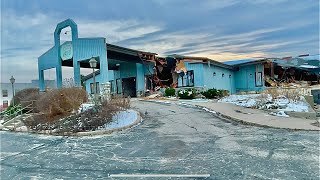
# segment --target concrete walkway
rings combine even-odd
[[[264,111],[255,109],[246,108],[226,103],[202,102],[187,102],[190,104],[198,106],[212,110],[216,112],[219,116],[246,124],[267,127],[280,128],[296,130],[312,130],[319,131],[320,128],[311,124],[317,121],[315,120],[311,120],[299,118],[289,117],[281,117],[273,116]]]

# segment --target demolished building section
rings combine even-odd
[[[315,56],[310,56],[297,57],[293,58],[291,57],[281,58],[275,58],[269,59],[268,63],[265,64],[266,86],[270,86],[274,87],[278,86],[287,87],[295,87],[308,86],[320,84],[319,79],[320,81],[320,64],[319,55]]]
[[[269,59],[268,63],[265,64],[265,69],[266,81],[265,83],[267,88],[272,88],[275,90],[285,90],[289,92],[295,91],[302,95],[312,95],[315,103],[320,104],[320,55],[308,56],[310,55],[304,55],[296,57],[275,58]]]

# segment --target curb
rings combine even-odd
[[[239,119],[223,114],[207,107],[205,107],[198,105],[193,105],[195,106],[202,109],[205,108],[209,110],[217,112],[215,113],[216,115],[214,116],[221,118],[230,122],[232,121],[235,122],[245,125],[260,127],[269,128],[279,129],[283,129],[295,131],[320,131],[320,129],[316,130],[310,129],[303,129],[293,128],[295,129],[290,128],[274,127],[275,126],[264,125],[256,123],[249,122]]]
[[[121,127],[108,130],[89,131],[85,132],[80,132],[72,133],[68,132],[60,133],[53,133],[49,130],[41,131],[40,132],[34,131],[10,131],[13,132],[26,132],[34,134],[50,135],[55,136],[72,136],[76,137],[87,136],[92,136],[101,135],[110,134],[114,132],[117,132],[125,130],[137,125],[142,122],[142,120],[140,112],[133,110],[131,111],[135,111],[137,114],[137,119],[132,123],[126,126]]]
[[[282,129],[294,131],[320,131],[320,127],[318,130],[312,129],[307,129],[291,128],[277,127],[266,125],[264,125],[256,123],[249,122],[239,119],[223,114],[207,107],[202,106],[198,105],[190,104],[186,102],[182,102],[189,105],[191,105],[200,109],[204,110],[204,108],[210,110],[208,111],[213,111],[217,113],[212,114],[217,117],[223,120],[230,122],[234,122],[239,123],[245,125],[253,126],[258,127],[271,128],[278,129]],[[151,102],[155,102],[157,101],[147,100],[142,100],[141,101]],[[180,101],[175,101],[178,102]]]

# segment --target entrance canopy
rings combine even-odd
[[[55,68],[56,70],[56,80],[58,89],[62,87],[62,66],[74,67],[74,80],[76,86],[80,86],[80,68],[90,68],[89,61],[93,56],[97,61],[97,67],[100,71],[102,82],[108,82],[108,70],[115,69],[119,62],[126,63],[143,63],[143,61],[154,61],[156,53],[144,52],[118,46],[106,43],[106,39],[102,37],[90,38],[78,38],[78,31],[76,23],[70,19],[65,20],[65,21],[58,23],[54,33],[54,39],[55,45],[50,49],[38,58],[38,70],[39,74],[40,90],[44,92],[44,70]],[[64,43],[60,46],[60,34],[62,29],[66,28],[71,26],[72,40]]]

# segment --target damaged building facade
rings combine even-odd
[[[265,89],[264,80],[264,60],[243,63],[239,63],[235,65],[231,65],[223,63],[203,57],[195,57],[175,55],[173,55],[166,57],[155,57],[155,59],[150,59],[139,65],[129,64],[131,63],[118,64],[120,70],[109,70],[109,81],[111,85],[111,93],[115,95],[117,94],[134,97],[137,96],[144,95],[149,92],[156,91],[162,88],[172,87],[173,88],[194,88],[203,90],[212,88],[228,90],[232,94],[243,91],[255,91],[260,92]],[[93,80],[92,73],[84,78],[87,91],[91,92]],[[126,81],[126,78],[134,78],[136,82],[131,84],[131,88]],[[96,80],[99,84],[101,80],[100,72],[96,72]],[[142,76],[137,78],[138,73]],[[120,75],[124,73],[126,76]]]
[[[80,68],[90,68],[89,61],[92,57],[97,60],[96,82],[96,86],[93,85],[93,74],[89,75],[84,78],[87,93],[99,92],[106,83],[111,82],[111,94],[120,94],[133,97],[144,95],[145,93],[167,87],[183,88],[187,87],[202,88],[209,88],[226,89],[231,93],[235,93],[239,91],[260,91],[264,89],[262,63],[249,63],[233,65],[226,64],[206,58],[198,57],[189,57],[176,55],[165,57],[156,57],[156,53],[145,52],[122,47],[106,43],[106,39],[101,37],[91,38],[79,38],[77,25],[71,18],[59,23],[58,23],[54,32],[54,46],[38,58],[38,69],[40,84],[39,82],[40,91],[45,91],[44,71],[53,68],[56,70],[56,84],[57,88],[62,88],[62,66],[73,67],[75,86],[81,86]],[[60,44],[60,36],[61,30],[70,26],[73,40]],[[92,87],[96,87],[95,91]]]
[[[78,32],[77,25],[71,18],[57,24],[54,34],[54,46],[38,58],[39,86],[41,91],[45,91],[44,76],[44,71],[52,68],[56,68],[56,87],[62,88],[62,66],[73,67],[75,85],[80,87],[81,83],[80,68],[90,68],[89,61],[92,57],[97,60],[97,71],[95,71],[95,78],[96,86],[94,86],[93,73],[88,75],[83,78],[87,93],[101,92],[107,83],[111,85],[111,93],[115,95],[122,95],[134,97],[138,96],[142,96],[150,92],[159,90],[161,88],[171,87],[176,88],[188,88],[207,89],[212,88],[228,90],[231,94],[250,91],[261,92],[266,88],[266,72],[269,79],[276,77],[278,72],[275,68],[268,68],[269,59],[230,61],[222,63],[205,57],[196,57],[176,55],[172,55],[165,57],[158,57],[156,53],[135,50],[106,43],[106,39],[101,37],[91,38],[78,38]],[[73,40],[60,44],[60,36],[61,30],[70,26]],[[271,64],[276,64],[275,59]],[[305,68],[311,66],[301,66]]]
[[[265,75],[266,81],[265,83],[267,88],[274,89],[291,90],[296,91],[300,91],[299,94],[304,95],[312,95],[315,103],[320,104],[320,54],[315,55],[311,55],[305,54],[307,55],[301,55],[297,57],[274,58],[270,58],[265,65]]]
[[[208,89],[212,88],[228,90],[232,94],[242,91],[263,91],[265,87],[264,84],[263,66],[264,60],[260,61],[240,63],[233,65],[216,61],[203,57],[195,57],[176,55],[172,55],[158,61],[161,61],[155,66],[157,76],[160,78],[161,82],[160,86],[168,87],[181,88],[192,87],[200,89]]]

